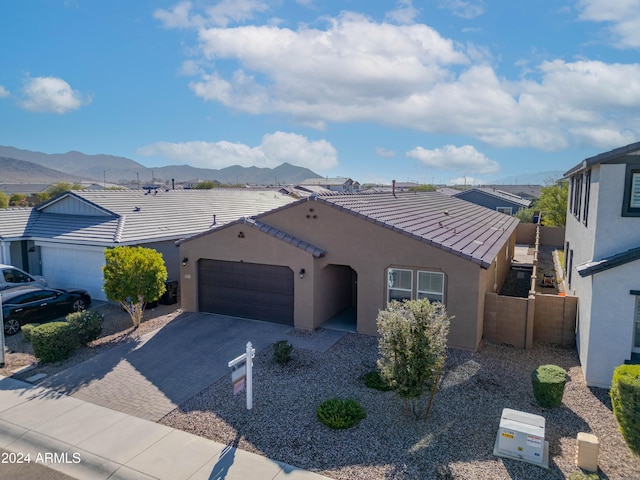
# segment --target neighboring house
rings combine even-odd
[[[181,257],[189,260],[181,267],[181,307],[188,311],[203,311],[278,322],[309,330],[317,328],[337,315],[352,313],[352,328],[360,333],[377,334],[376,319],[379,310],[385,308],[390,300],[426,298],[443,302],[453,317],[449,338],[450,346],[476,351],[483,334],[483,311],[486,291],[498,291],[506,277],[514,250],[517,219],[434,192],[402,193],[393,194],[389,193],[316,195],[251,218],[245,218],[179,241]]]
[[[521,209],[530,207],[531,202],[516,195],[492,188],[478,187],[474,187],[454,194],[453,196],[475,204],[480,205],[505,214],[512,215]]]
[[[32,196],[44,192],[53,185],[50,183],[28,184],[18,183],[20,184],[10,183],[7,184],[0,184],[0,191],[4,192],[9,197],[14,194],[22,194],[27,196]]]
[[[565,239],[565,262],[566,278],[570,291],[579,297],[577,327],[577,345],[582,368],[588,385],[609,388],[614,368],[640,353],[640,141],[584,160],[564,174],[570,183]]]
[[[336,192],[354,192],[360,190],[360,183],[349,178],[338,177],[336,178],[315,178],[307,179],[300,183],[300,187],[307,187],[312,186],[321,187],[328,190]]]
[[[532,201],[537,199],[540,197],[542,185],[520,185],[517,184],[513,185],[482,185],[486,188],[489,188],[503,191],[512,194],[516,195],[526,200],[530,200]]]
[[[3,263],[13,264],[35,274],[43,274],[51,287],[82,287],[87,289],[93,298],[104,300],[102,268],[105,248],[123,245],[142,246],[155,249],[163,255],[170,279],[178,279],[180,262],[179,249],[174,245],[177,240],[238,219],[243,216],[255,215],[295,201],[272,190],[214,189],[210,190],[160,190],[149,193],[141,190],[133,191],[95,191],[83,190],[66,192],[32,209],[0,209],[0,250]],[[25,269],[25,259],[30,267]]]

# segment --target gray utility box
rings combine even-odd
[[[545,442],[545,417],[506,408],[503,410],[494,451],[496,455],[508,457],[544,466],[548,465],[548,442]]]

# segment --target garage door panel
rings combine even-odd
[[[214,313],[264,320],[293,325],[294,289],[293,273],[289,267],[241,262],[232,262],[216,260],[200,260],[198,264],[198,272],[199,310]]]

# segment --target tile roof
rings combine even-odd
[[[0,239],[17,238],[23,237],[28,226],[33,221],[34,213],[33,208],[21,207],[0,209]]]
[[[258,221],[254,218],[241,218],[237,220],[208,230],[182,239],[176,242],[176,246],[189,241],[229,227],[233,225],[243,224],[249,226],[291,245],[307,252],[317,258],[325,257],[326,251],[278,229]]]
[[[220,225],[234,221],[241,217],[252,216],[291,203],[294,199],[271,190],[213,189],[209,190],[159,190],[157,194],[140,191],[116,191],[112,190],[96,191],[82,190],[65,193],[38,207],[24,231],[24,236],[35,238],[51,238],[72,243],[133,244],[167,240],[176,240],[209,229],[213,224]],[[74,214],[72,209],[68,212],[62,212],[55,207],[64,203],[96,207],[94,215],[81,214],[81,208]],[[0,235],[7,236],[2,226],[7,216],[0,210]]]
[[[608,151],[585,159],[568,171],[563,174],[565,178],[570,176],[580,171],[595,165],[612,161],[629,154],[638,154],[640,151],[640,142],[636,142],[631,144]]]
[[[578,272],[581,277],[585,277],[623,265],[640,259],[640,247],[637,247],[624,252],[607,257],[598,261],[589,262],[576,267]]]
[[[381,226],[409,236],[479,264],[484,268],[488,268],[500,250],[509,239],[519,222],[516,218],[500,213],[472,203],[436,192],[416,192],[412,193],[397,193],[395,196],[389,193],[349,194],[310,197],[305,201],[318,201]]]
[[[470,193],[477,192],[503,200],[511,202],[515,204],[523,207],[527,207],[531,204],[530,200],[523,199],[523,198],[515,194],[493,188],[483,187],[473,187],[473,188],[458,192],[452,196],[465,199],[463,198]]]

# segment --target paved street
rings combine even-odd
[[[343,336],[344,332],[324,330],[310,336],[293,336],[291,326],[218,315],[200,313],[187,315],[177,318],[163,328],[144,336],[139,340],[120,345],[42,381],[38,385],[99,405],[148,420],[157,421],[184,402],[225,375],[229,375],[228,361],[244,353],[247,341],[251,341],[257,352],[282,339],[287,339],[297,348],[324,351]]]

